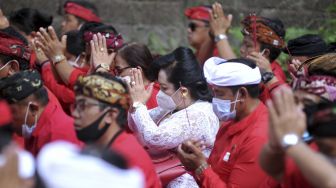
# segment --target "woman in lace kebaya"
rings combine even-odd
[[[133,107],[130,111],[128,123],[142,144],[147,148],[153,159],[168,155],[180,144],[184,141],[190,139],[197,141],[201,141],[204,146],[203,153],[208,157],[210,153],[219,127],[219,121],[212,109],[211,99],[212,95],[208,87],[201,68],[190,48],[179,47],[171,53],[161,57],[153,63],[160,69],[158,76],[158,81],[160,84],[160,90],[157,96],[158,107],[148,111],[145,104],[151,93],[151,86],[145,89],[143,83],[140,69],[132,69],[131,81],[129,87],[131,96],[133,103]],[[196,183],[190,175],[186,173],[169,182],[168,187],[198,187]]]

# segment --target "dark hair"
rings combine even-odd
[[[113,32],[116,36],[118,33],[118,31],[111,25],[106,25],[102,23],[92,22],[87,22],[83,24],[78,33],[78,37],[79,37],[82,48],[85,49],[85,43],[83,39],[84,34],[86,31],[90,31],[95,33],[102,32]]]
[[[246,88],[250,97],[253,98],[258,98],[260,93],[259,86],[259,84],[253,84],[251,85],[245,85],[231,86],[229,87],[233,94],[236,94],[238,90],[242,87]],[[254,69],[255,67],[256,69],[256,63],[252,60],[245,58],[237,58],[235,59],[231,59],[226,62],[235,63],[240,63],[248,66]]]
[[[118,109],[119,113],[117,118],[116,120],[120,128],[124,129],[127,125],[127,110],[123,108],[120,104],[116,103],[114,104],[110,104],[105,102],[99,101],[100,102],[100,106],[99,104],[101,110],[108,108],[106,107],[114,108]],[[127,93],[128,93],[128,89],[126,83],[122,80],[114,76],[109,73],[101,72],[96,72],[91,75],[97,75],[102,77],[106,79],[115,81],[119,83],[125,88],[126,92]]]
[[[13,25],[18,29],[28,35],[32,32],[34,31],[38,31],[40,27],[46,28],[47,27],[51,25],[53,18],[51,15],[48,15],[39,11],[40,10],[29,8],[23,8],[14,12],[9,16],[9,20],[12,25]]]
[[[74,31],[70,31],[64,34],[67,36],[66,47],[67,52],[75,56],[78,56],[85,50],[81,44],[81,42],[82,38],[78,37],[79,31],[75,30]]]
[[[176,90],[181,86],[187,87],[190,93],[191,97],[195,100],[199,100],[210,101],[212,100],[212,96],[203,73],[203,71],[195,56],[193,52],[190,48],[183,47],[179,47],[171,53],[161,57],[154,61],[153,66],[160,70],[164,70],[167,75],[169,82],[173,83]]]
[[[9,56],[2,54],[0,54],[0,59],[3,63],[4,64],[9,61],[13,60],[17,60],[19,64],[19,67],[20,71],[27,70],[29,69],[29,65],[30,65],[28,61],[24,59],[15,57]]]
[[[33,96],[44,106],[46,106],[48,104],[49,100],[48,94],[46,89],[42,86],[42,87],[38,89],[38,90],[33,93]]]
[[[21,41],[26,45],[28,45],[28,42],[26,38],[16,30],[12,27],[10,26],[4,29],[0,29],[0,31],[11,36],[15,37]]]
[[[285,38],[286,30],[285,30],[283,22],[279,19],[275,18],[274,19],[270,18],[267,18],[263,17],[265,21],[263,21],[264,24],[270,28],[279,36],[283,39]],[[278,58],[282,51],[282,49],[277,48],[272,45],[261,42],[260,43],[260,50],[268,49],[270,52],[269,56],[270,62],[272,62]]]
[[[145,75],[148,80],[152,81],[156,80],[156,79],[158,72],[153,69],[152,66],[153,62],[153,58],[151,53],[147,46],[143,44],[133,43],[128,43],[130,44],[125,44],[123,47],[118,50],[118,55],[119,55],[127,62],[129,66],[136,68],[137,66],[141,67]]]

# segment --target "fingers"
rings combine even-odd
[[[150,95],[152,94],[154,83],[150,83],[149,87],[146,89],[147,94]]]
[[[64,48],[65,50],[67,46],[67,35],[63,35],[61,38],[61,42]]]
[[[94,45],[94,49],[96,53],[100,51],[99,47],[98,38],[96,34],[93,35],[93,40],[92,38]]]
[[[277,111],[275,110],[274,103],[273,104],[272,100],[268,100],[266,103],[268,108],[269,113],[270,127],[274,128],[273,127],[275,121],[276,122],[278,121],[277,118]]]
[[[41,32],[37,32],[37,37],[40,43],[44,44],[42,45],[47,45],[47,41],[44,36],[43,36]]]
[[[48,27],[48,32],[50,36],[51,39],[54,40],[59,40],[57,35],[53,27],[51,26]]]
[[[47,42],[50,42],[52,40],[49,34],[44,28],[40,28],[40,30],[39,30],[42,35]]]
[[[188,151],[191,153],[195,153],[193,154],[198,155],[202,154],[201,150],[197,147],[190,141],[186,141],[184,144],[184,146],[187,150]]]

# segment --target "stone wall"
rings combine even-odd
[[[212,3],[212,0],[119,0],[88,0],[96,3],[104,22],[113,24],[125,37],[129,41],[136,41],[145,43],[158,50],[168,51],[179,45],[187,45],[185,26],[188,23],[183,15],[183,11],[186,7],[195,5]],[[286,27],[291,26],[309,28],[317,28],[325,18],[325,9],[331,4],[336,2],[335,0],[220,0],[226,13],[232,13],[234,16],[234,25],[238,25],[240,19],[249,13],[254,11],[258,15],[274,17],[279,17],[285,23]],[[3,10],[7,14],[13,10],[25,7],[34,7],[54,15],[54,26],[58,29],[62,17],[58,14],[60,5],[61,6],[65,0],[0,0],[0,5]]]

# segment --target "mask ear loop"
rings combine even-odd
[[[5,65],[0,68],[0,72],[2,70],[8,65],[13,62],[15,62],[18,66],[19,64],[17,60],[10,60],[12,61],[8,61]]]
[[[186,116],[188,121],[188,125],[191,126],[189,116],[187,110],[186,103],[184,97],[182,97],[182,100],[184,104],[185,108]],[[181,81],[180,83],[180,89],[182,86]]]
[[[239,89],[238,91],[235,99],[234,106],[233,112],[236,108],[236,105],[238,101],[241,101],[239,100],[238,99],[239,93]]]
[[[28,105],[25,116],[25,124],[27,124],[28,113],[30,106],[32,103],[33,102],[29,102]],[[35,122],[36,124],[36,120],[37,120],[35,115]]]

